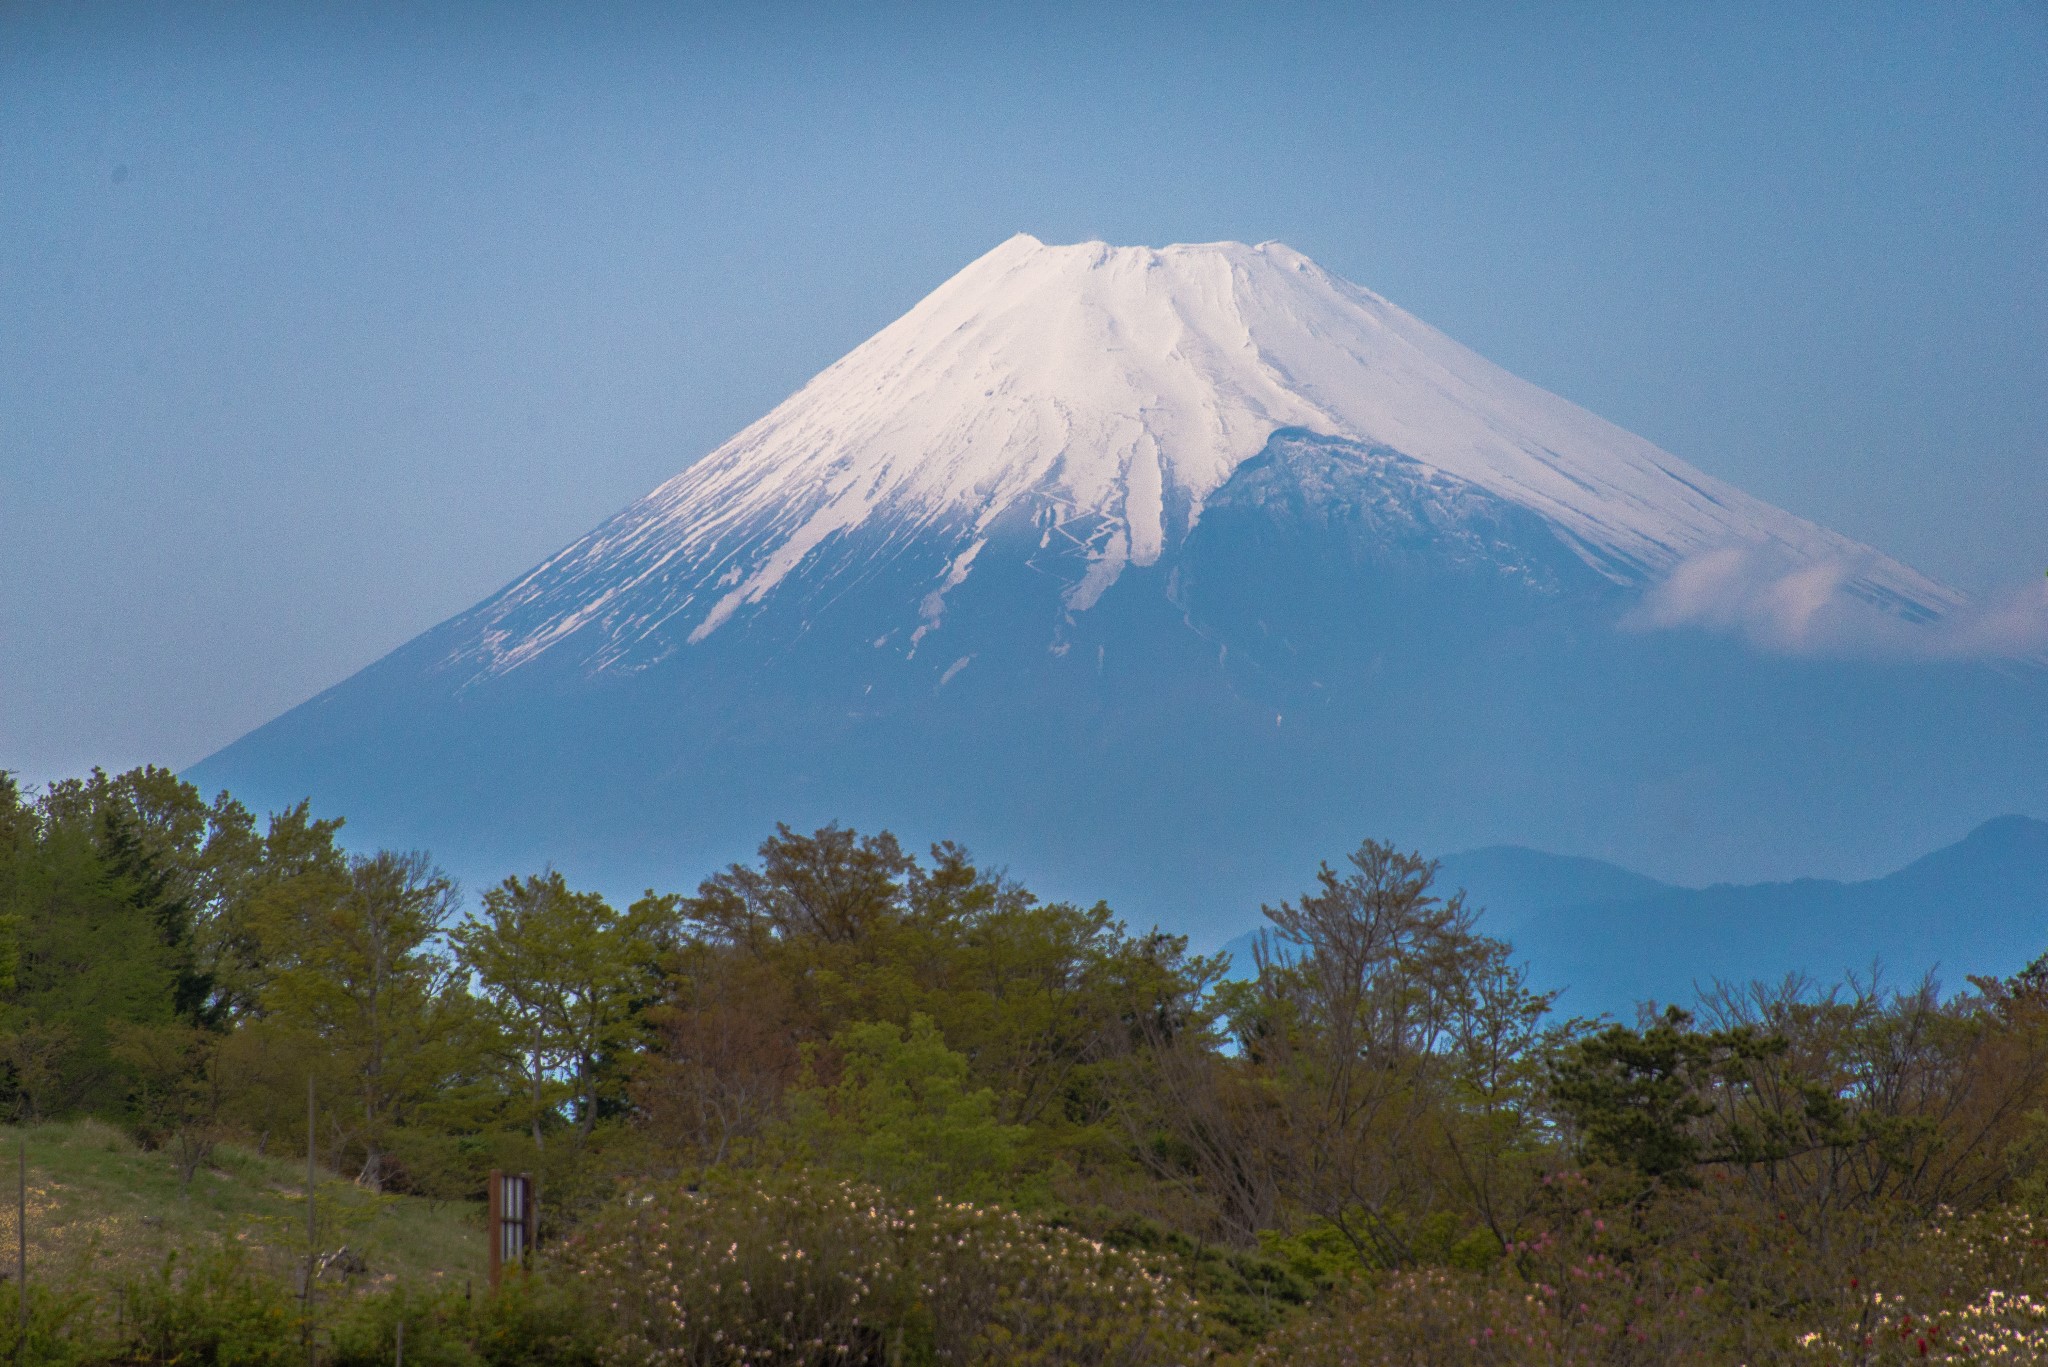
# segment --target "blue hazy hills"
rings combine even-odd
[[[1960,841],[1917,859],[1883,877],[1861,881],[1813,879],[1686,889],[1596,859],[1562,856],[1516,846],[1490,846],[1442,858],[1437,889],[1465,891],[1469,904],[1482,909],[1480,929],[1512,942],[1535,987],[1560,990],[1559,1013],[1586,1015],[1607,1012],[1627,1020],[1644,1001],[1689,1005],[1702,989],[1803,975],[1824,988],[1854,974],[1908,988],[1932,971],[1946,989],[1963,988],[1969,975],[2010,976],[2048,948],[2048,822],[2011,814],[1984,823]],[[1253,930],[1226,945],[1240,970],[1249,963]]]

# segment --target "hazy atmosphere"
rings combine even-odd
[[[8,6],[0,19],[0,761],[30,783],[98,764],[189,764],[472,602],[702,455],[976,257],[1020,230],[1048,242],[1284,241],[1505,366],[1737,485],[1973,593],[2039,583],[2048,545],[2048,19],[2038,4],[1956,6],[1474,7],[1046,7],[975,19],[947,7],[603,8],[598,14],[449,7],[277,12]]]

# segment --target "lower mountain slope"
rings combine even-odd
[[[551,860],[574,877],[629,896],[647,885],[682,886],[750,849],[778,821],[890,826],[909,839],[956,838],[1061,896],[1109,898],[1124,913],[1215,940],[1368,833],[1435,850],[1499,841],[1589,850],[1684,881],[1721,872],[1876,866],[1991,812],[2048,808],[2048,674],[1955,661],[1845,659],[1762,653],[1727,635],[1628,628],[1642,592],[1543,517],[1389,448],[1284,428],[1219,487],[1174,553],[1090,587],[1099,560],[1088,527],[1026,507],[986,530],[970,576],[933,578],[933,556],[884,522],[848,530],[784,578],[772,596],[693,645],[679,640],[635,668],[590,668],[613,627],[595,617],[517,670],[477,673],[474,652],[498,619],[480,606],[210,757],[189,776],[271,806],[310,796],[319,810],[348,816],[354,841],[428,847],[474,884]]]

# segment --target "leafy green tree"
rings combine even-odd
[[[518,1052],[528,1103],[528,1122],[535,1145],[543,1144],[543,1124],[566,1080],[579,1131],[587,1136],[599,1117],[601,1077],[606,1060],[628,1050],[642,1031],[640,1013],[653,989],[655,953],[649,909],[637,907],[622,916],[599,894],[572,891],[559,871],[549,870],[537,876],[509,878],[484,894],[482,916],[468,918],[450,935],[459,963],[474,974],[508,1041]]]
[[[1717,1031],[1695,1030],[1691,1014],[1673,1005],[1642,1031],[1615,1025],[1571,1044],[1555,1062],[1549,1085],[1553,1099],[1575,1127],[1581,1152],[1588,1158],[1629,1168],[1651,1180],[1690,1185],[1696,1181],[1692,1171],[1702,1163],[1764,1157],[1724,1141],[1741,1135],[1703,1123],[1718,1112],[1714,1093],[1740,1079],[1747,1066],[1784,1053],[1787,1041],[1744,1025]]]
[[[842,1167],[886,1189],[921,1198],[937,1194],[958,1197],[998,1195],[1017,1164],[1026,1129],[998,1121],[994,1091],[971,1086],[967,1058],[948,1048],[934,1021],[919,1013],[905,1029],[886,1022],[861,1022],[847,1027],[832,1040],[841,1074],[834,1085],[802,1088],[790,1098],[790,1132],[826,1164]]]
[[[330,1108],[348,1146],[362,1155],[360,1180],[377,1189],[385,1182],[393,1132],[412,1120],[462,1064],[460,1054],[472,1013],[452,964],[437,945],[459,901],[458,889],[422,855],[387,852],[349,858],[345,869],[298,880],[290,895],[270,899],[261,933],[266,957],[275,966],[258,1004],[265,1028],[303,1034],[317,1043],[334,1073],[347,1079],[346,1106]]]
[[[12,834],[0,887],[0,922],[9,933],[13,980],[0,1011],[0,1049],[17,1111],[34,1117],[81,1109],[117,1116],[126,1110],[127,1082],[111,1046],[118,1026],[192,1019],[205,996],[190,954],[188,909],[156,855],[141,836],[134,815],[120,805],[85,802],[77,786],[58,785],[32,804],[23,804],[10,786],[6,825]]]
[[[306,801],[271,815],[260,838],[237,818],[226,793],[214,805],[229,810],[215,820],[215,833],[204,849],[202,914],[195,931],[195,951],[212,985],[210,1013],[226,1026],[258,1015],[274,974],[288,961],[272,952],[280,946],[279,931],[304,914],[305,908],[333,895],[347,875],[347,857],[336,841],[342,820],[313,818]]]
[[[12,773],[0,769],[0,993],[11,993],[16,986],[20,964],[20,935],[22,927],[20,881],[34,841],[35,813],[23,802],[19,787]]]
[[[635,1092],[668,1141],[706,1160],[744,1151],[772,1119],[794,1078],[796,1045],[831,1051],[833,1040],[853,1025],[885,1023],[902,1031],[919,1015],[929,1018],[947,1047],[965,1059],[972,1090],[990,1090],[998,1122],[1029,1127],[1033,1148],[1084,1181],[1096,1170],[1132,1166],[1114,1097],[1131,1081],[1134,1022],[1159,1013],[1188,992],[1185,942],[1160,934],[1132,937],[1106,908],[1046,904],[1001,875],[980,868],[955,844],[935,845],[927,862],[910,856],[886,833],[869,837],[834,826],[803,836],[783,827],[761,847],[760,860],[707,879],[694,898],[676,899],[653,1053],[638,1068]]]
[[[214,894],[211,868],[251,825],[247,811],[224,794],[212,808],[203,802],[194,787],[158,766],[144,766],[113,777],[96,768],[86,779],[54,782],[44,796],[44,806],[54,824],[75,824],[92,830],[111,873],[127,883],[130,897],[151,907],[164,942],[176,952],[178,979],[174,994],[176,1014],[197,1021],[208,1016],[213,983],[198,943],[198,927],[206,920]]]
[[[258,931],[264,903],[295,878],[330,879],[344,868],[345,857],[334,841],[342,821],[311,818],[307,802],[271,815],[266,833],[259,834],[254,816],[224,791],[208,804],[195,787],[168,770],[146,765],[112,777],[97,768],[87,778],[53,783],[42,801],[53,822],[75,822],[100,830],[103,849],[119,870],[147,883],[160,915],[179,923],[166,926],[167,938],[184,943],[189,960],[181,987],[181,1011],[218,1025],[253,1011],[268,972]]]

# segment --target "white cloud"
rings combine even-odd
[[[1930,622],[1915,622],[1888,610],[1859,587],[1861,566],[1851,561],[1797,561],[1779,547],[1733,545],[1696,555],[1681,563],[1624,621],[1625,626],[1643,630],[1695,627],[1736,633],[1763,647],[1789,653],[1937,659],[2028,659],[2048,662],[2048,579],[1971,600]]]

